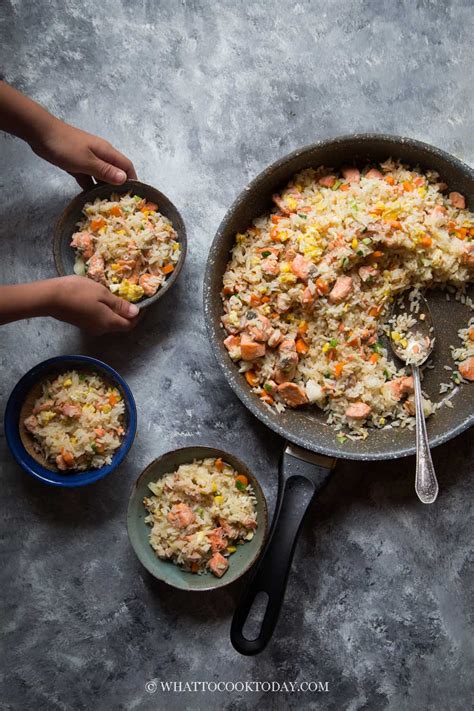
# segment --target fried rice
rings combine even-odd
[[[276,411],[312,404],[321,408],[341,439],[367,437],[370,428],[414,426],[413,387],[405,368],[397,368],[382,337],[384,321],[394,298],[409,289],[454,286],[468,305],[473,304],[464,292],[474,270],[474,215],[466,209],[464,196],[443,185],[434,171],[423,172],[390,159],[378,166],[368,166],[362,171],[350,166],[338,172],[323,168],[302,170],[274,199],[275,211],[257,218],[245,232],[238,234],[223,279],[223,326],[228,335],[223,342],[255,394]]]
[[[61,374],[52,380],[46,381],[42,386],[42,394],[35,402],[31,414],[24,421],[25,428],[31,434],[36,450],[52,465],[63,471],[80,471],[99,468],[111,462],[113,454],[119,447],[123,438],[125,406],[121,395],[118,389],[109,385],[96,373],[89,373],[73,370]]]
[[[149,514],[144,521],[152,526],[149,537],[150,544],[160,558],[171,561],[188,571],[199,574],[208,571],[221,578],[229,566],[229,557],[237,550],[236,546],[252,539],[257,526],[256,503],[255,495],[246,476],[237,472],[227,463],[218,458],[207,458],[182,465],[174,472],[167,474],[148,485],[153,495],[144,499],[143,503]]]
[[[78,231],[74,233],[71,243],[76,255],[74,271],[79,275],[84,275],[107,286],[112,292],[132,303],[154,295],[174,270],[180,256],[181,248],[171,221],[159,212],[157,205],[138,196],[128,193],[122,196],[112,195],[110,199],[97,199],[92,203],[86,203],[83,209],[85,218],[78,223]]]

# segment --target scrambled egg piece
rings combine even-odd
[[[132,284],[125,278],[120,285],[117,291],[118,295],[128,301],[133,302],[139,301],[144,295],[144,291],[142,287],[138,285]]]

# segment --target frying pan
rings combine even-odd
[[[474,172],[470,167],[440,149],[412,139],[378,134],[356,134],[319,142],[299,149],[274,163],[254,179],[237,198],[219,226],[209,253],[204,282],[204,309],[208,331],[214,353],[230,386],[248,409],[265,424],[292,444],[286,447],[280,462],[279,496],[272,526],[264,553],[238,606],[232,623],[231,640],[238,652],[245,654],[255,654],[263,650],[270,639],[278,618],[299,530],[311,500],[327,481],[338,458],[361,460],[380,460],[407,456],[415,453],[415,433],[409,430],[392,429],[374,430],[365,441],[338,441],[332,428],[325,423],[325,415],[317,408],[288,410],[281,414],[271,411],[253,394],[223,345],[224,332],[221,325],[222,306],[220,294],[222,279],[237,232],[245,231],[254,218],[272,209],[271,196],[284,186],[294,174],[305,168],[322,166],[337,168],[344,164],[364,165],[383,161],[390,157],[424,169],[435,169],[450,188],[463,194],[472,209],[474,198]],[[449,378],[443,365],[451,363],[449,344],[459,343],[456,332],[467,323],[469,316],[467,308],[454,300],[447,301],[444,293],[433,291],[428,297],[438,335],[434,358],[434,369],[425,371],[424,390],[438,401],[439,384]],[[453,408],[444,407],[428,420],[428,433],[431,447],[435,447],[460,433],[471,425],[474,419],[472,393],[468,384],[457,389],[452,399]],[[258,636],[252,640],[244,636],[243,629],[257,594],[263,592],[267,602]]]

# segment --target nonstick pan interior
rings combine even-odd
[[[452,156],[438,149],[411,139],[382,135],[362,134],[342,137],[314,144],[298,150],[273,164],[253,180],[238,197],[226,215],[217,232],[209,254],[204,283],[204,304],[206,321],[214,352],[230,386],[251,412],[269,427],[287,439],[307,449],[336,457],[365,460],[396,458],[413,454],[415,450],[415,431],[395,429],[373,430],[365,441],[346,441],[341,443],[336,439],[334,429],[324,422],[325,415],[316,407],[292,411],[288,410],[281,414],[271,412],[250,390],[244,378],[230,359],[223,343],[224,333],[220,321],[222,310],[220,294],[222,279],[237,232],[245,230],[254,218],[270,210],[272,194],[283,187],[295,173],[305,168],[323,165],[336,168],[346,163],[355,163],[362,167],[367,163],[383,161],[390,157],[401,160],[413,166],[436,170],[449,188],[464,194],[471,210],[474,202],[474,170]],[[427,371],[423,387],[437,402],[440,382],[446,382],[449,376],[443,365],[453,365],[450,355],[449,343],[458,345],[457,330],[465,326],[470,316],[469,308],[452,300],[448,302],[441,291],[426,294],[433,312],[438,336],[433,370]],[[428,420],[428,431],[431,447],[438,445],[463,431],[474,421],[473,386],[466,384],[457,389],[452,399],[453,409],[444,406]]]

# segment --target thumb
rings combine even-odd
[[[139,310],[138,306],[114,295],[110,294],[107,300],[107,303],[114,312],[120,316],[127,319],[133,319],[139,314]]]
[[[127,175],[123,170],[98,158],[96,158],[93,163],[92,168],[92,175],[97,179],[111,184],[120,185],[126,181]]]

